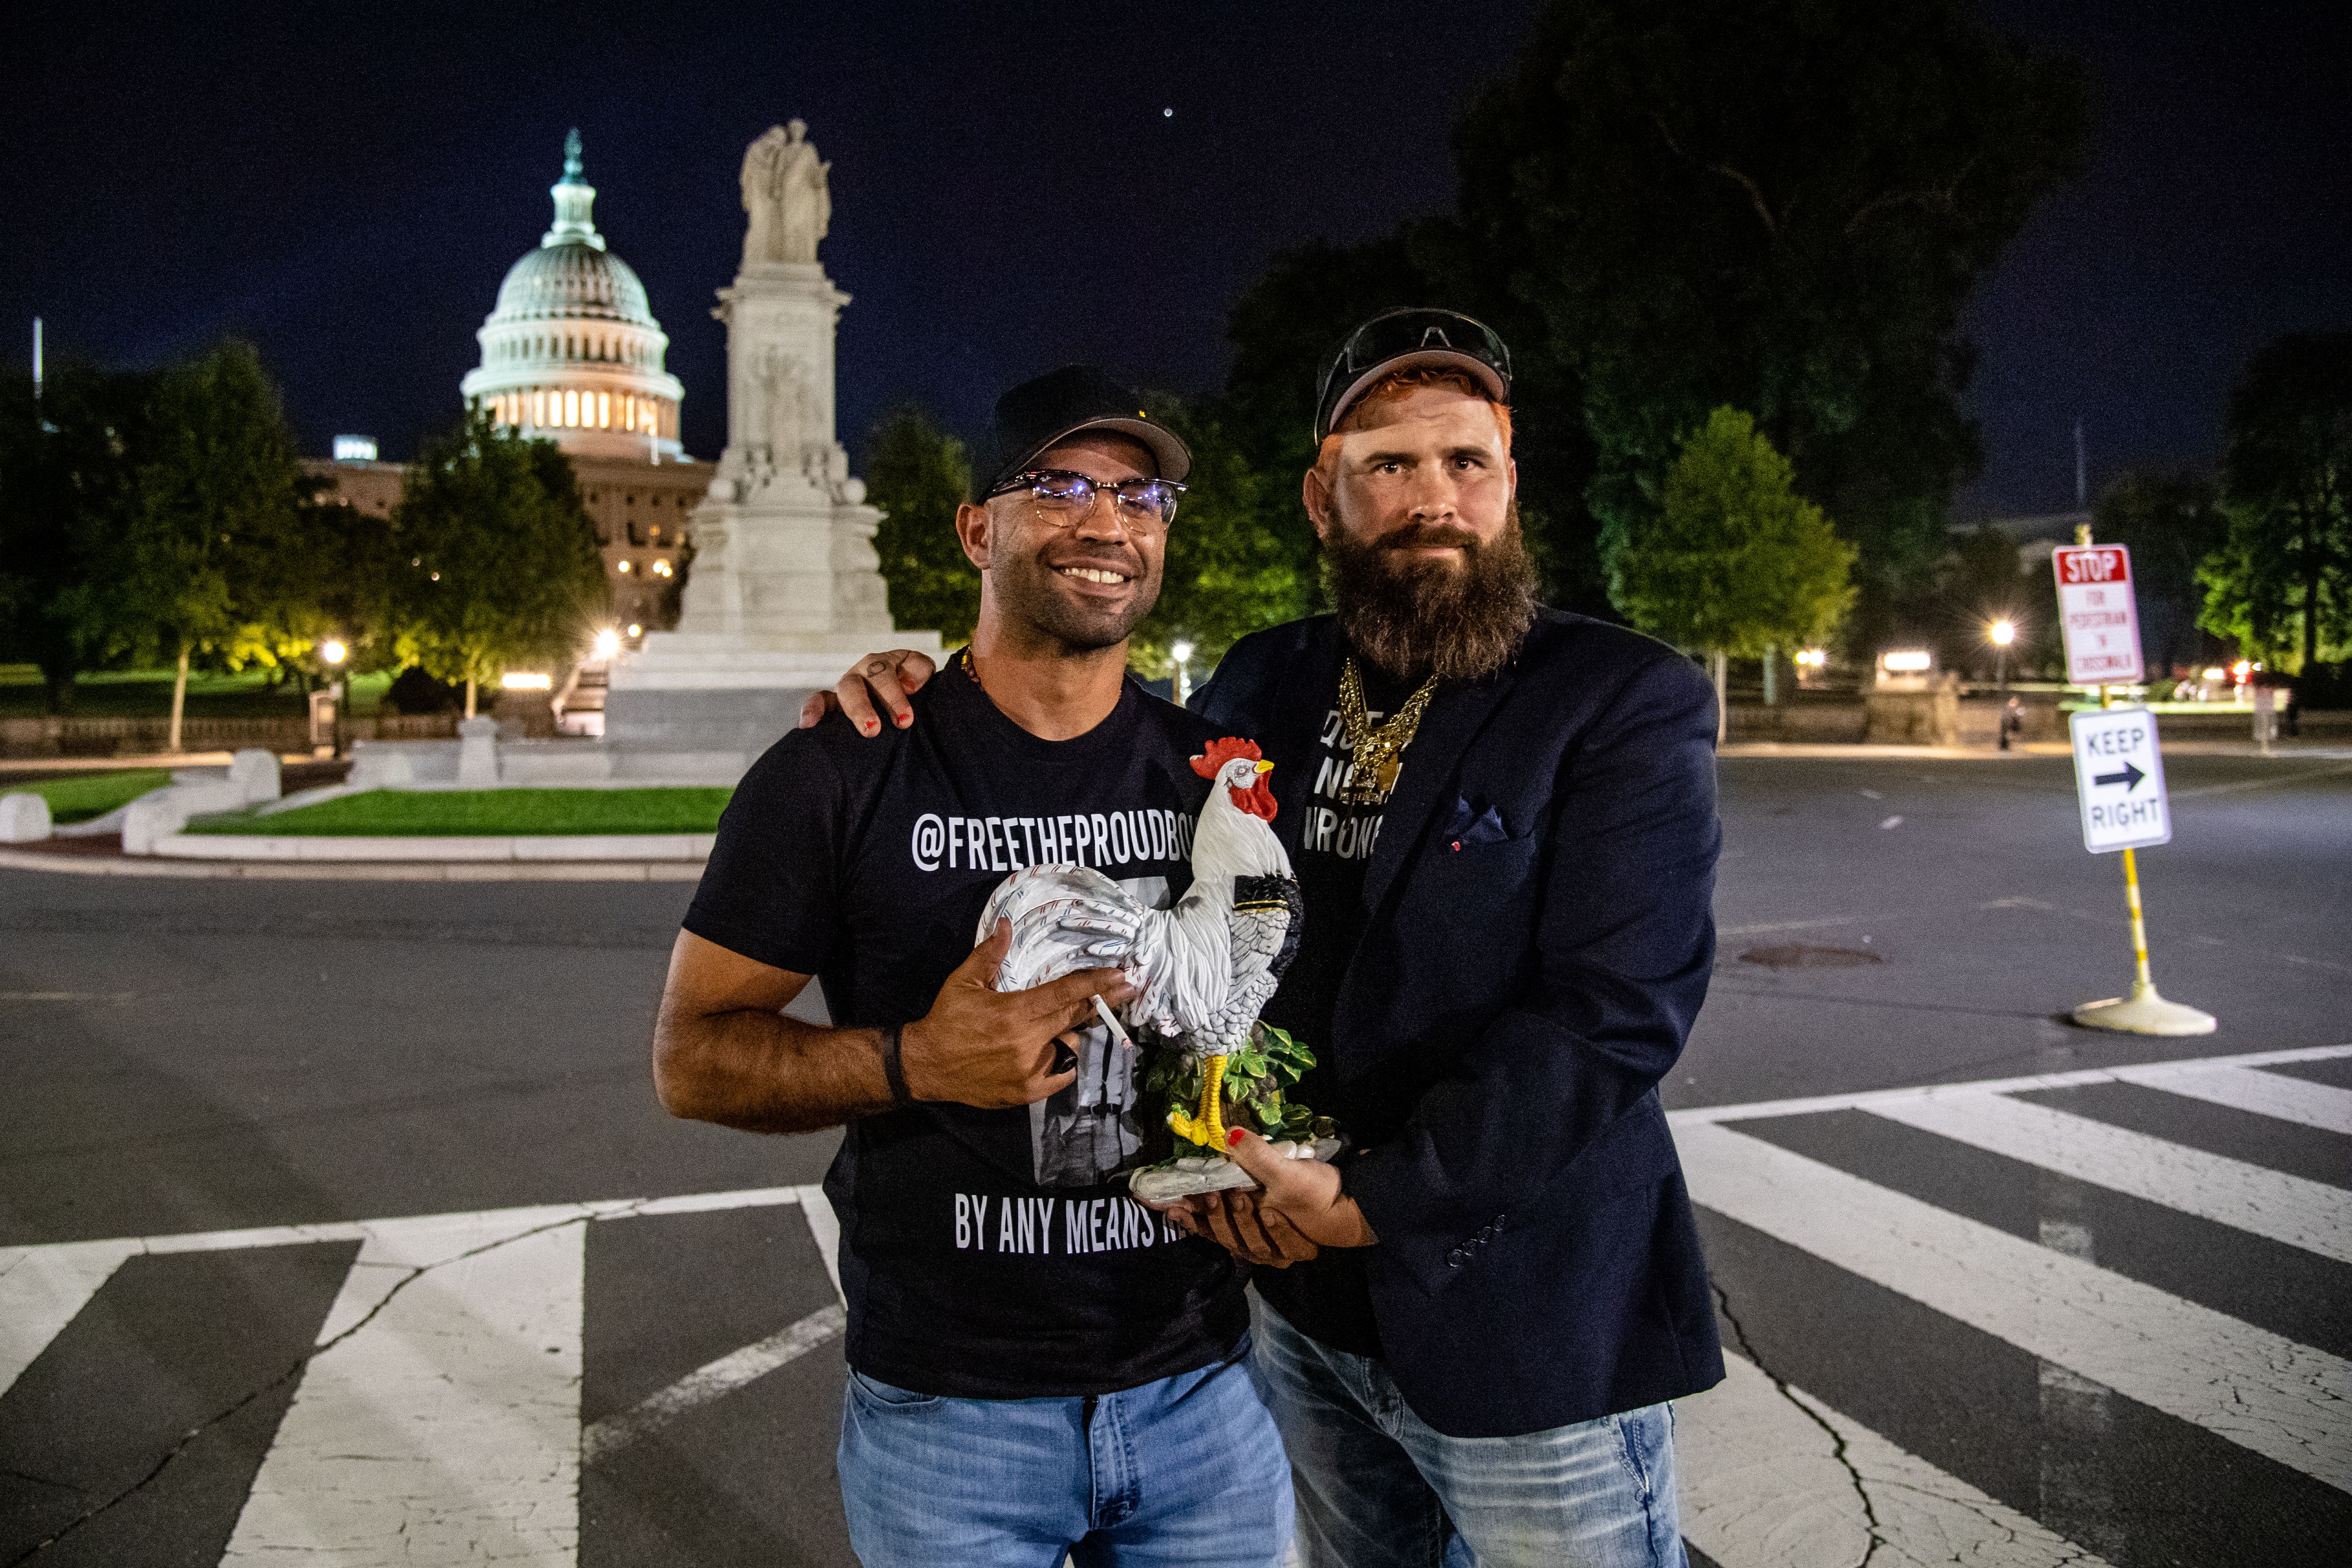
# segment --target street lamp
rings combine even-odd
[[[346,674],[339,679],[331,679],[328,691],[310,694],[310,742],[315,754],[321,742],[320,733],[323,718],[330,756],[339,756],[342,749],[342,711],[348,701],[348,678]],[[341,639],[330,637],[319,644],[319,656],[331,671],[341,673],[349,657],[349,647]],[[319,700],[322,695],[327,700],[323,704]]]
[[[1190,692],[1189,662],[1195,650],[1190,640],[1180,639],[1171,644],[1171,654],[1176,664],[1175,701],[1179,708],[1188,706]]]
[[[2016,700],[2008,696],[2006,690],[2006,664],[2009,649],[2016,637],[2016,625],[2006,617],[1989,624],[1986,635],[1997,648],[1997,691],[2002,701],[1997,715],[1998,737],[1996,749],[2005,752],[2011,750],[2011,733],[2021,733],[2022,717]]]
[[[595,634],[593,643],[593,656],[599,659],[609,660],[617,654],[620,645],[620,637],[616,630],[605,627]]]
[[[2016,628],[2013,621],[2004,618],[1990,623],[1986,635],[1997,647],[1997,689],[2004,695],[2006,690],[2006,662],[2009,649],[2016,637]]]

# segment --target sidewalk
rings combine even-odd
[[[0,847],[0,868],[81,875],[193,879],[407,880],[468,882],[504,881],[698,881],[705,863],[700,856],[635,856],[609,852],[598,858],[487,858],[480,847],[488,842],[511,846],[512,840],[411,839],[398,842],[420,853],[406,858],[341,859],[312,858],[187,858],[173,855],[131,857],[122,853],[119,836],[51,839],[40,844]],[[330,852],[338,841],[313,838],[306,843]],[[285,844],[290,840],[246,838],[242,844]],[[625,838],[592,841],[608,847],[626,846]],[[658,836],[665,847],[686,836]],[[421,858],[448,846],[440,858]],[[373,847],[387,840],[354,841]]]

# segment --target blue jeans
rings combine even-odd
[[[851,1542],[863,1568],[1061,1568],[1066,1554],[1086,1568],[1276,1568],[1292,1532],[1293,1507],[1288,1469],[1274,1425],[1251,1385],[1246,1342],[1233,1361],[1101,1396],[978,1400],[922,1395],[850,1373],[837,1460]]]
[[[1297,1496],[1299,1542],[1307,1568],[1685,1568],[1678,1526],[1670,1406],[1664,1404],[1519,1436],[1463,1439],[1440,1434],[1413,1415],[1381,1362],[1328,1348],[1302,1333],[1260,1300],[1255,1305],[1256,1380],[1290,1454]]]

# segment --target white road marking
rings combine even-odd
[[[0,1257],[0,1393],[5,1393],[124,1261],[141,1249],[135,1241],[97,1241],[36,1248],[18,1248]]]
[[[1873,1105],[1874,1115],[2341,1261],[2352,1263],[2352,1191],[2276,1172],[2056,1110],[1997,1095],[1979,1094]]]
[[[1843,1568],[1868,1561],[1876,1568],[1961,1564],[1972,1568],[2106,1568],[2104,1562],[2032,1520],[1903,1449],[1799,1389],[1783,1392],[1749,1360],[1727,1352],[1725,1383],[1675,1405],[1681,1522],[1685,1538],[1725,1568]]]
[[[2158,1073],[2144,1068],[2118,1068],[2116,1079],[2338,1133],[2352,1134],[2352,1090],[2241,1067],[2189,1067],[2185,1069]]]
[[[1693,1197],[1703,1205],[2107,1387],[2344,1490],[2352,1490],[2352,1363],[2126,1278],[1715,1124],[1689,1121],[1675,1131]]]
[[[2210,1087],[2216,1079],[2234,1081],[2228,1069],[2352,1058],[2352,1044],[2273,1051],[2103,1069],[2084,1069],[2003,1079],[1927,1085],[1696,1108],[1669,1112],[1668,1121],[1675,1127],[1854,1109],[1870,1110],[1880,1104],[1930,1099],[1944,1095],[1992,1093],[2015,1094],[2124,1081],[2211,1100],[2216,1095],[2175,1086],[2185,1081]],[[2217,1100],[2290,1120],[2307,1121],[2305,1117],[2236,1100]],[[2280,1079],[2292,1086],[2294,1097],[2324,1087],[2293,1079]],[[2351,1124],[2334,1130],[2352,1131]],[[2275,1075],[2248,1075],[2278,1079]],[[2237,1092],[2225,1085],[2221,1092]]]
[[[427,1568],[487,1561],[569,1568],[576,1561],[584,1218],[566,1209],[544,1211],[544,1228],[530,1223],[530,1210],[373,1226],[241,1513],[222,1563],[328,1562],[343,1568]]]
[[[794,1189],[814,1241],[837,1296],[845,1300],[841,1289],[838,1261],[839,1234],[838,1218],[820,1185],[811,1184]]]
[[[629,1408],[592,1424],[581,1432],[581,1462],[585,1465],[605,1458],[691,1410],[717,1399],[786,1364],[841,1334],[845,1327],[845,1310],[836,1303],[817,1310],[774,1334],[713,1361]]]

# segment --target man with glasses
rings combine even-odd
[[[838,1461],[851,1542],[866,1568],[1082,1563],[1272,1568],[1291,1530],[1288,1476],[1274,1426],[1250,1388],[1242,1266],[1133,1200],[1114,1182],[1142,1141],[1132,1059],[1095,1020],[1129,993],[1114,971],[1087,971],[1011,995],[992,989],[1010,936],[1004,925],[971,946],[982,905],[1008,872],[1025,865],[1080,861],[1156,903],[1181,894],[1191,878],[1182,833],[1212,787],[1191,763],[1220,732],[1126,678],[1127,637],[1154,602],[1190,454],[1099,371],[1074,366],[1016,387],[1002,399],[956,533],[983,582],[972,643],[912,706],[923,722],[868,743],[844,720],[789,734],[759,761],[735,793],[674,952],[654,1042],[656,1089],[672,1113],[764,1133],[847,1127],[824,1187],[838,1217],[849,1366]],[[835,1026],[820,1029],[782,1013],[816,975]]]
[[[1275,1160],[1246,1132],[1232,1152],[1262,1190],[1191,1200],[1185,1224],[1259,1264],[1258,1372],[1293,1462],[1307,1563],[1353,1568],[1679,1565],[1671,1405],[1722,1377],[1714,1312],[1689,1202],[1655,1087],[1675,1059],[1706,993],[1714,945],[1709,903],[1719,837],[1714,797],[1712,689],[1686,658],[1633,632],[1536,606],[1517,519],[1507,350],[1483,324],[1449,312],[1403,310],[1367,321],[1341,344],[1323,374],[1303,502],[1321,544],[1335,614],[1255,634],[1232,648],[1196,706],[1264,745],[1307,912],[1303,943],[1266,1015],[1322,1056],[1299,1097],[1339,1119],[1353,1147],[1331,1165]],[[844,707],[870,719],[868,690],[896,715],[927,668],[864,663],[838,689]]]

